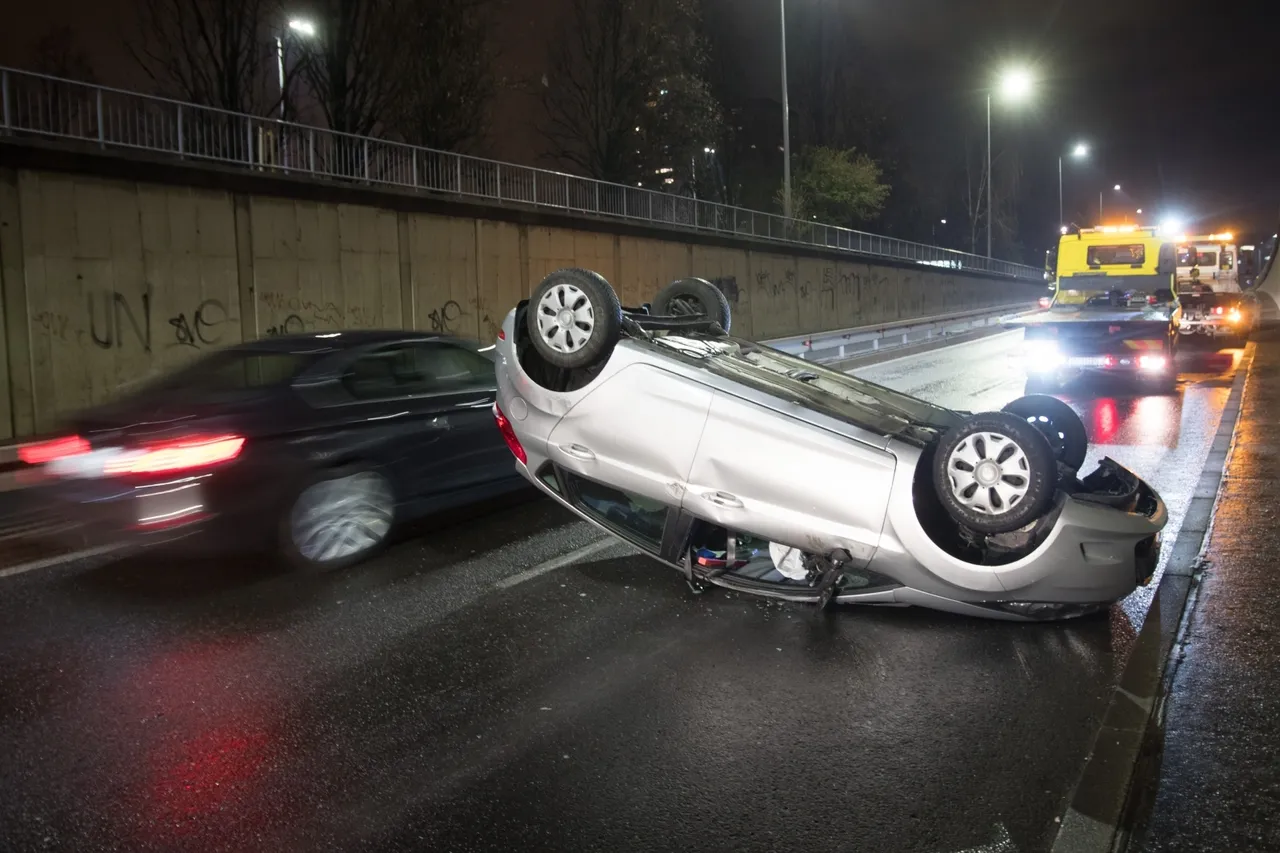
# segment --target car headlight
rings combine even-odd
[[[1229,311],[1228,316],[1229,319],[1232,323],[1236,323],[1240,321],[1242,316],[1240,310],[1237,308],[1233,308]]]
[[[1048,340],[1032,340],[1025,342],[1024,353],[1024,358],[1028,370],[1032,372],[1040,372],[1052,370],[1062,365],[1065,360],[1056,341]]]

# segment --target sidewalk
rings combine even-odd
[[[1158,787],[1144,837],[1130,849],[1157,851],[1280,851],[1280,332],[1258,333],[1253,371],[1244,390],[1236,441],[1209,541],[1197,596],[1173,655],[1175,669],[1167,703]]]

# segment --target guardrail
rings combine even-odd
[[[463,155],[207,107],[8,68],[0,67],[0,133],[74,140],[104,148],[126,148],[242,167],[254,171],[392,187],[659,225],[772,242],[822,248],[940,268],[978,272],[1023,280],[1042,281],[1039,268],[864,232],[645,189]]]
[[[815,334],[763,341],[767,345],[804,359],[820,363],[835,362],[877,352],[939,340],[998,324],[1011,314],[1034,310],[1035,303],[1020,302],[992,308],[864,326]]]

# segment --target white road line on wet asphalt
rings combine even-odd
[[[13,566],[0,569],[0,578],[21,574],[26,572],[45,568],[49,568],[79,560],[112,552],[121,549],[122,545],[105,545],[69,553],[48,557]]]
[[[610,536],[551,559],[497,582],[495,587],[506,589],[594,555],[616,545],[623,544]]]

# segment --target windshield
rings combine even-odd
[[[1120,265],[1140,265],[1145,263],[1145,245],[1141,243],[1120,245],[1099,245],[1089,246],[1087,250],[1087,262],[1089,266]]]
[[[717,374],[838,419],[887,435],[895,435],[912,425],[946,430],[960,420],[957,413],[877,384],[787,354],[766,346],[735,338],[708,339],[668,336],[655,338],[655,343],[698,360]]]

